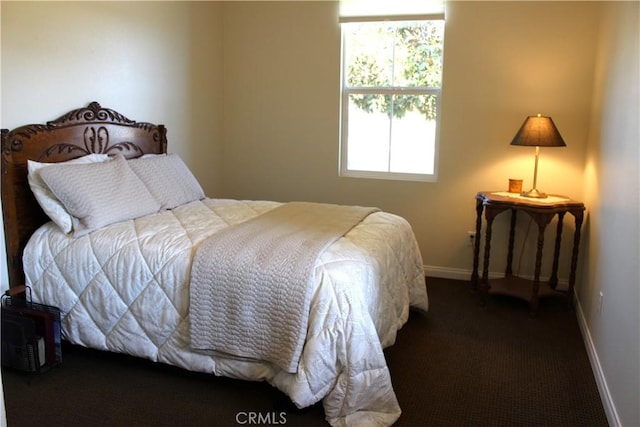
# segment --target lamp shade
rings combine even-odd
[[[551,118],[539,115],[535,116],[529,116],[524,122],[513,139],[510,145],[523,146],[554,147],[562,147],[566,145],[563,139]]]

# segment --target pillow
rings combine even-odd
[[[83,164],[101,162],[109,160],[110,156],[106,154],[90,154],[85,156],[64,162],[56,163],[42,163],[28,160],[28,181],[31,189],[37,201],[49,218],[66,233],[72,232],[72,218],[58,199],[50,190],[46,185],[40,176],[40,169],[53,165]]]
[[[163,209],[171,209],[193,201],[200,200],[205,197],[204,192],[197,180],[181,159],[177,154],[170,154],[165,156],[157,156],[132,159],[128,161],[129,165],[146,186],[149,191],[161,205]]]
[[[158,212],[161,206],[149,192],[145,186],[131,169],[123,156],[117,155],[112,161],[81,165],[55,165],[44,168],[39,172],[44,182],[61,202],[72,217],[74,238],[110,224],[131,219]]]

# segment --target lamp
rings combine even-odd
[[[544,198],[548,196],[544,193],[540,192],[537,188],[537,178],[539,151],[539,147],[562,147],[566,145],[563,139],[551,118],[539,115],[535,116],[529,116],[524,122],[513,139],[510,145],[523,146],[536,146],[533,187],[530,191],[521,193],[522,196],[534,198]]]

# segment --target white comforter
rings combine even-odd
[[[72,343],[98,349],[124,353],[197,371],[250,380],[266,380],[287,394],[298,407],[306,407],[322,399],[327,420],[333,425],[390,425],[400,416],[400,409],[394,393],[382,349],[394,343],[397,330],[406,322],[410,305],[426,311],[428,304],[421,256],[411,228],[403,218],[387,213],[374,213],[331,246],[321,255],[316,268],[317,290],[313,295],[306,342],[297,373],[287,373],[267,363],[251,362],[196,353],[189,347],[189,282],[191,261],[197,247],[204,239],[230,224],[239,223],[278,206],[277,202],[206,199],[154,215],[114,224],[77,239],[66,236],[51,223],[44,225],[32,237],[24,253],[24,266],[27,284],[32,287],[34,301],[58,306],[62,312],[63,338]]]

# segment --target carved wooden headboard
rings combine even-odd
[[[24,275],[22,263],[22,254],[28,240],[35,230],[49,220],[38,204],[30,189],[27,179],[27,160],[51,163],[65,161],[92,153],[121,154],[128,158],[132,158],[149,153],[165,153],[167,148],[166,131],[165,126],[142,122],[136,122],[113,110],[101,107],[97,102],[92,102],[88,107],[73,110],[57,119],[45,124],[32,124],[19,127],[12,130],[1,129],[1,185],[2,207],[9,279],[9,286],[13,287],[24,284]],[[100,183],[105,186],[109,183]]]

